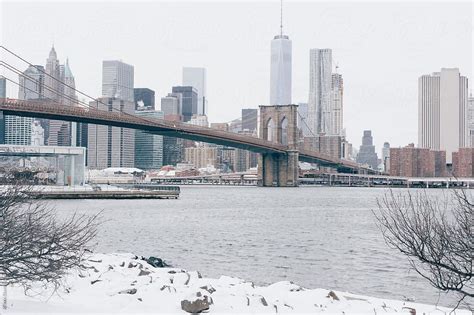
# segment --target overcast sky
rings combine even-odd
[[[101,62],[107,59],[118,59],[135,66],[135,87],[147,87],[156,91],[156,101],[159,108],[160,98],[170,92],[173,85],[181,85],[182,66],[206,67],[208,83],[209,117],[210,122],[229,121],[240,116],[240,108],[254,108],[269,101],[270,41],[279,31],[280,8],[279,1],[211,2],[137,2],[71,2],[16,2],[0,0],[1,20],[1,43],[36,64],[44,64],[53,42],[61,63],[68,57],[77,88],[95,96],[101,96]],[[462,74],[472,80],[473,28],[473,10],[471,2],[363,2],[315,1],[310,2],[286,0],[284,4],[284,31],[293,42],[293,103],[307,102],[309,89],[309,49],[314,48],[332,48],[333,59],[344,79],[344,123],[349,141],[359,146],[363,129],[372,129],[378,155],[384,141],[389,141],[394,147],[417,141],[417,81],[419,76],[437,71],[442,67],[458,67]],[[16,97],[17,89],[11,85],[7,88],[8,97]],[[11,78],[18,78],[2,69],[1,73]],[[2,60],[14,61],[2,53]],[[25,64],[14,63],[25,70]]]

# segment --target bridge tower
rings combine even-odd
[[[259,133],[261,138],[270,141],[287,146],[288,150],[284,153],[262,153],[259,158],[258,177],[258,182],[259,186],[269,187],[273,186],[280,187],[297,187],[299,174],[298,165],[298,146],[297,111],[298,105],[274,105],[268,106],[260,105],[260,120]]]

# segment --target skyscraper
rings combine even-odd
[[[53,46],[50,51],[49,55],[46,61],[46,67],[45,71],[47,75],[45,76],[45,80],[44,84],[48,87],[44,91],[44,97],[53,100],[57,101],[61,100],[60,91],[60,67],[56,52],[54,46]]]
[[[35,65],[33,66],[29,66],[23,73],[23,75],[19,75],[19,91],[18,98],[21,100],[27,100],[45,98],[45,88],[44,90],[45,80],[44,67],[39,65]]]
[[[145,170],[159,170],[163,165],[163,136],[159,135],[155,135],[145,131],[137,130],[135,132],[135,167]],[[141,109],[135,111],[135,115],[141,117],[153,120],[154,119],[163,119],[164,117],[163,112],[154,110],[146,109],[146,107],[141,107]]]
[[[134,88],[134,92],[135,110],[137,110],[140,106],[144,106],[146,108],[150,110],[154,110],[155,108],[155,91],[152,90],[147,88]]]
[[[332,74],[331,95],[330,123],[330,128],[329,133],[332,135],[338,135],[343,136],[343,79],[341,74],[335,73]]]
[[[304,137],[308,137],[312,136],[308,124],[308,103],[298,103],[298,121],[297,119],[298,126],[303,136]]]
[[[59,69],[62,69],[60,79],[61,77],[61,82],[65,83],[60,90],[64,96],[63,95],[64,100],[63,103],[64,105],[73,106],[77,105],[77,96],[75,90],[75,79],[70,68],[68,59],[66,59],[66,61],[65,65],[61,65]]]
[[[241,110],[242,120],[242,131],[246,131],[252,133],[257,130],[258,110],[256,109],[243,109]]]
[[[163,136],[163,165],[175,165],[183,160],[184,154],[184,140],[175,137],[171,137]],[[164,114],[164,119],[171,121],[183,121],[182,112],[182,99],[183,95],[180,93],[170,93],[165,97],[161,98],[161,110]]]
[[[120,99],[125,101],[134,102],[134,67],[125,63],[121,61],[115,60],[107,60],[103,61],[102,72],[102,94],[104,97],[115,98]]]
[[[383,166],[384,166],[384,171],[387,172],[390,170],[390,146],[389,142],[384,142],[381,154],[381,158]]]
[[[29,66],[19,77],[19,85],[18,98],[21,100],[26,100],[39,99],[44,97],[44,85],[45,83],[44,66]],[[33,118],[27,117],[11,116],[5,116],[5,144],[24,145],[31,145],[31,127],[34,120]]]
[[[183,121],[186,122],[190,120],[193,115],[198,115],[198,96],[197,91],[194,87],[190,86],[176,86],[172,88],[172,94],[181,94],[181,114],[183,117]]]
[[[64,106],[76,106],[77,96],[75,92],[75,79],[70,68],[68,59],[66,59],[66,63],[63,65],[59,65],[59,77],[55,78],[59,81],[54,80],[50,77],[46,76],[48,84],[53,84],[48,88],[55,89],[56,93],[49,91],[52,99]],[[75,143],[76,132],[71,130],[76,128],[77,123],[65,122],[67,121],[50,120],[46,123],[43,119],[42,126],[48,126],[45,131],[46,141],[48,145],[59,146],[67,146],[74,145]],[[47,67],[51,70],[47,73],[55,77],[56,73],[53,69],[55,64],[59,64],[58,59],[51,59],[52,53],[50,53],[50,57],[47,62]],[[54,50],[54,57],[56,58],[56,52]]]
[[[92,124],[88,124],[87,157],[88,167],[92,169],[102,169],[110,167],[134,167],[135,135],[135,130],[125,128]],[[115,98],[103,97],[105,98],[99,98],[100,102],[90,101],[89,106],[101,110],[112,111],[119,108],[122,112],[129,114],[134,114],[134,102]]]
[[[468,141],[467,146],[473,148],[474,148],[474,98],[471,92],[471,94],[468,99]]]
[[[357,156],[357,163],[361,164],[365,164],[369,165],[372,169],[377,170],[378,168],[378,157],[375,151],[375,147],[373,144],[373,139],[370,130],[364,130],[363,134],[362,143],[359,152]]]
[[[270,105],[287,105],[292,103],[291,97],[292,83],[292,43],[288,36],[283,34],[282,11],[281,7],[280,34],[275,36],[271,43],[271,56],[270,79]]]
[[[198,103],[197,106],[197,110],[196,115],[207,115],[208,110],[206,88],[207,90],[206,70],[205,68],[191,67],[183,67],[182,80],[182,86],[191,86],[195,88],[197,92]]]
[[[310,49],[310,81],[308,107],[308,125],[313,134],[318,134],[322,133],[327,134],[331,133],[330,127],[331,115],[331,98],[332,76],[332,49]]]
[[[6,98],[6,78],[0,75],[0,98]]]
[[[60,64],[55,48],[53,46],[46,61],[46,65],[44,79],[44,97],[64,106],[73,106],[77,104],[77,96],[75,92],[75,80],[67,59],[65,64]],[[45,141],[47,145],[60,146],[68,146],[75,143],[71,138],[76,136],[71,134],[72,126],[76,127],[76,123],[54,120],[40,119],[41,125],[44,129]]]
[[[452,161],[452,152],[457,151],[461,147],[468,145],[468,108],[467,104],[468,94],[468,79],[460,74],[459,69],[455,68],[442,68],[440,72],[436,72],[431,75],[424,75],[419,78],[418,101],[419,110],[418,125],[418,145],[422,148],[429,148],[437,151],[441,150],[446,151],[446,160],[449,165]]]
[[[178,118],[180,119],[169,119],[170,120],[175,120],[179,121],[182,119],[180,118],[181,112],[180,107],[182,95],[178,93],[176,94],[169,93],[167,96],[161,98],[161,110],[164,114],[165,115],[165,119],[168,119],[167,117]]]
[[[5,117],[3,114],[3,112],[1,112],[0,115],[0,144],[5,144]],[[0,98],[6,98],[6,78],[2,76],[0,76]]]

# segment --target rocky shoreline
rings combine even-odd
[[[447,314],[452,310],[448,308],[410,302],[376,298],[323,289],[307,289],[286,280],[267,286],[257,286],[252,283],[238,278],[223,276],[217,279],[202,277],[198,271],[188,271],[168,266],[162,259],[151,257],[147,259],[131,254],[93,254],[85,262],[83,270],[72,270],[64,279],[64,285],[55,293],[50,290],[44,291],[34,287],[25,295],[23,288],[13,287],[8,288],[8,307],[5,314],[24,313],[44,314],[54,313],[184,313],[305,313],[350,314]],[[472,314],[466,310],[457,310],[455,314]]]

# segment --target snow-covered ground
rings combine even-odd
[[[26,295],[21,287],[8,287],[8,308],[5,314],[24,313],[44,314],[56,313],[183,313],[204,310],[210,313],[311,313],[340,314],[448,314],[452,309],[416,303],[376,298],[323,289],[307,289],[287,281],[280,282],[264,287],[257,286],[250,282],[237,278],[222,276],[218,279],[204,278],[197,271],[187,271],[177,268],[155,268],[139,257],[131,254],[93,254],[84,264],[87,268],[81,271],[72,271],[64,280],[64,285],[55,293],[34,289]],[[456,314],[472,314],[468,311],[456,310]]]

